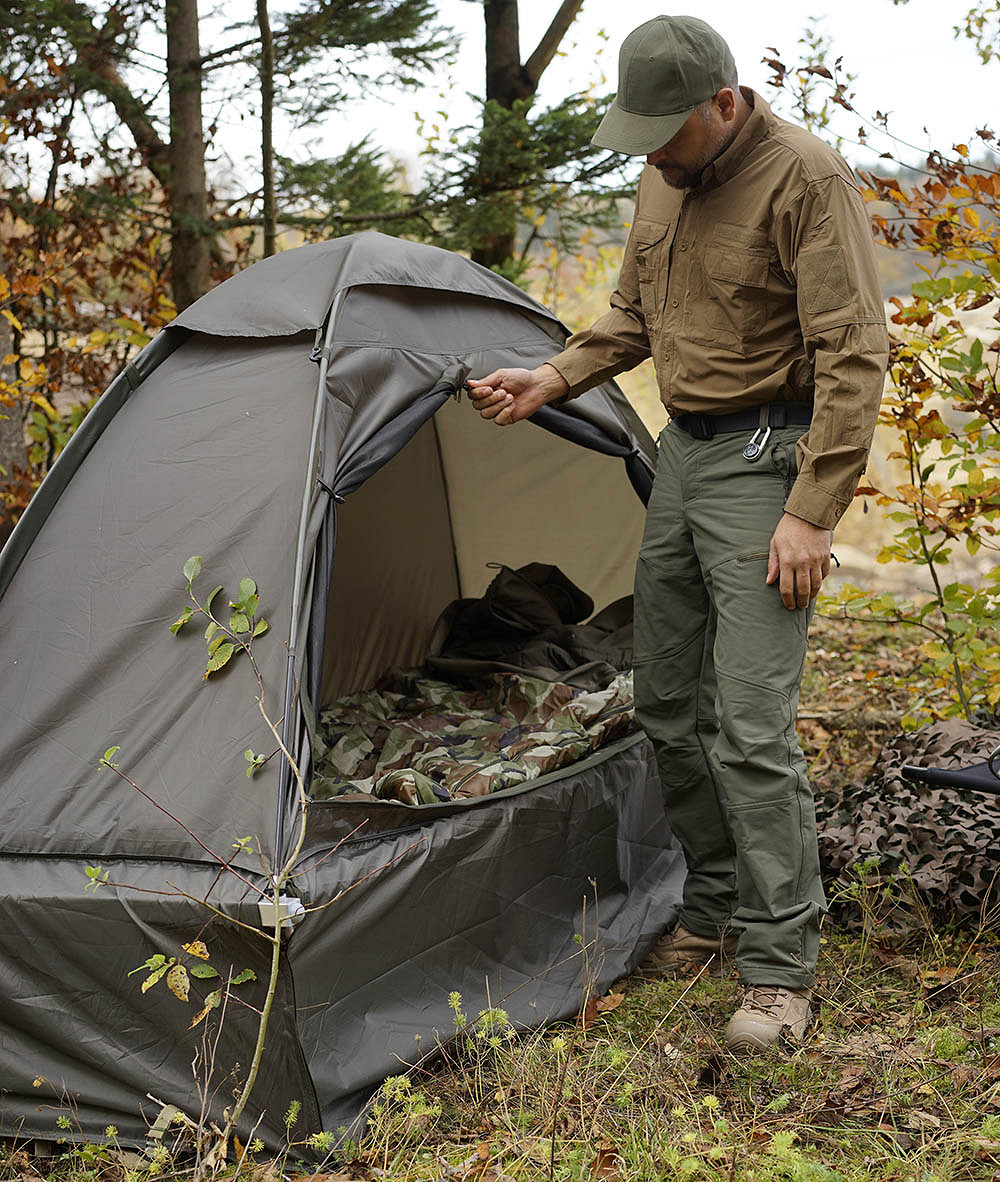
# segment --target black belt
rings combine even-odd
[[[675,417],[672,421],[692,437],[701,440],[711,439],[717,434],[760,429],[762,406],[725,414],[686,413]],[[812,421],[812,403],[771,403],[767,408],[768,413],[767,426],[775,430],[790,425],[807,425]]]

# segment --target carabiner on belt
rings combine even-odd
[[[770,406],[765,405],[760,408],[759,425],[751,438],[745,445],[742,451],[743,458],[751,463],[757,461],[763,453],[771,433],[770,418]]]

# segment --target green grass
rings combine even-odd
[[[520,1036],[497,1021],[479,1038],[476,1029],[445,1050],[434,1066],[388,1084],[353,1163],[341,1166],[347,1177],[539,1179],[810,1179],[993,1179],[1000,1171],[1000,1034],[997,993],[1000,950],[995,934],[912,936],[894,947],[828,925],[820,955],[818,1017],[803,1045],[784,1045],[756,1058],[736,1059],[722,1049],[719,1037],[740,996],[736,980],[686,979],[665,982],[634,976],[618,987],[625,1000],[585,1025],[579,1021]]]

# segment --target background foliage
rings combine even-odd
[[[0,9],[0,176],[7,200],[0,215],[0,410],[0,497],[8,529],[87,410],[125,360],[197,293],[270,250],[372,227],[464,252],[553,299],[575,288],[589,294],[612,280],[629,186],[621,158],[595,151],[588,142],[609,98],[585,89],[547,107],[537,99],[539,81],[562,45],[583,0],[553,0],[550,25],[530,54],[520,53],[518,0],[491,0],[483,5],[486,70],[477,119],[456,124],[446,102],[425,125],[419,177],[362,137],[340,156],[307,158],[262,139],[257,186],[248,191],[209,158],[219,156],[215,112],[233,106],[256,120],[277,106],[301,136],[361,95],[400,93],[426,85],[434,68],[457,59],[460,49],[430,0],[304,0],[268,18],[267,5],[223,29],[191,0],[6,0]],[[970,141],[932,151],[920,165],[903,166],[888,152],[864,182],[877,238],[900,262],[890,310],[893,348],[881,433],[890,435],[889,462],[860,489],[881,526],[880,561],[910,572],[904,597],[875,586],[843,590],[834,611],[910,629],[925,639],[908,724],[952,712],[983,722],[994,719],[1000,694],[996,573],[1000,338],[982,332],[983,316],[1000,316],[1000,184],[994,135],[986,126],[970,130]],[[783,110],[840,146],[892,134],[888,116],[855,111],[851,65],[835,59],[816,23],[808,21],[794,62],[786,65],[776,47],[761,50]],[[979,0],[956,21],[955,34],[971,40],[985,65],[996,61],[1000,4]],[[199,135],[190,135],[174,106],[184,90],[197,90]]]

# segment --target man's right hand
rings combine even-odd
[[[546,363],[533,370],[515,368],[499,369],[481,379],[469,379],[468,384],[473,404],[484,418],[491,419],[499,426],[506,426],[532,415],[543,405],[567,394],[569,390],[567,382],[554,367]]]

